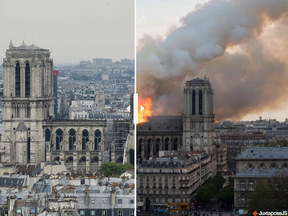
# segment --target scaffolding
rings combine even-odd
[[[115,146],[115,150],[124,150],[124,145],[125,143],[131,128],[133,124],[131,117],[126,119],[107,119],[107,147],[110,148],[112,143],[113,142]]]

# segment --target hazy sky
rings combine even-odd
[[[1,25],[0,55],[1,63],[9,44],[11,38],[14,46],[20,46],[24,40],[27,45],[33,44],[50,50],[51,56],[54,60],[54,64],[71,63],[77,63],[82,60],[92,60],[92,58],[111,58],[115,61],[124,58],[134,59],[134,0],[48,0],[0,0],[0,27]]]

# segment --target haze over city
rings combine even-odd
[[[14,46],[21,46],[24,39],[26,45],[34,44],[42,48],[49,49],[55,64],[75,64],[82,60],[92,60],[92,58],[112,58],[113,62],[125,58],[134,59],[134,1],[115,1],[111,0],[103,1],[98,0],[71,1],[66,0],[60,1],[53,0],[51,1],[45,1],[29,0],[25,1],[9,0],[0,1],[0,22],[2,30],[0,45],[0,50],[7,50],[11,39]],[[2,62],[5,53],[1,52],[0,58]]]

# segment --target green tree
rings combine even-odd
[[[227,203],[225,204],[230,205],[234,202],[234,179],[231,179],[228,185],[229,186],[227,186],[221,190],[222,191],[218,194],[217,198],[217,202]]]
[[[209,189],[206,187],[202,187],[197,191],[196,198],[197,202],[200,203],[205,203],[209,201],[210,197]]]
[[[116,177],[120,175],[126,171],[126,169],[130,168],[134,168],[134,166],[130,164],[119,164],[112,162],[108,162],[110,163],[105,163],[101,165],[100,170],[100,174],[102,174],[107,177],[114,174]]]
[[[248,207],[247,205],[248,214],[251,215],[255,211],[273,211],[273,205],[271,201],[271,192],[268,184],[266,180],[262,180],[258,182],[257,182],[255,186],[255,190],[248,196]]]

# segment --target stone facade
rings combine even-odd
[[[218,172],[226,172],[228,167],[227,164],[227,145],[220,142],[219,142],[215,144],[216,153],[217,169]]]
[[[213,175],[211,156],[210,156],[204,151],[195,152],[188,155],[184,152],[169,151],[171,156],[167,157],[164,156],[160,158],[153,157],[152,159],[144,161],[137,169],[137,200],[144,203],[146,210],[150,206],[157,206],[166,205],[169,203],[185,203],[187,204],[191,202],[196,191],[203,184]]]
[[[184,112],[182,116],[153,116],[148,118],[148,122],[142,123],[137,125],[137,162],[141,163],[144,158],[148,159],[153,156],[158,156],[158,152],[162,150],[184,150],[189,152],[205,150],[208,154],[212,155],[213,167],[212,166],[214,176],[216,173],[216,156],[214,140],[215,139],[214,128],[213,99],[213,92],[212,87],[205,75],[204,79],[197,78],[186,82],[186,87],[184,90]]]
[[[237,173],[234,177],[234,209],[244,209],[247,205],[247,199],[250,193],[254,190],[254,186],[258,181],[263,180],[269,180],[282,170],[287,174],[288,168],[288,147],[251,147],[235,158],[236,161]]]
[[[64,161],[70,171],[77,172],[87,172],[98,171],[102,163],[103,154],[109,156],[111,150],[111,160],[115,162],[122,163],[124,159],[124,149],[127,163],[134,163],[134,140],[125,141],[130,133],[134,137],[133,130],[129,132],[132,124],[127,120],[119,119],[113,120],[112,127],[108,127],[107,120],[72,120],[64,121],[54,120],[54,107],[55,95],[53,89],[53,60],[51,59],[49,50],[32,45],[28,46],[23,43],[20,47],[14,47],[11,41],[9,48],[6,52],[6,57],[3,61],[4,73],[3,116],[3,125],[1,147],[1,162],[7,162],[7,164],[13,164],[18,163],[24,165],[28,163],[35,164],[45,161],[50,161],[59,160]],[[108,128],[112,137],[107,138]],[[128,132],[117,133],[124,130]]]

